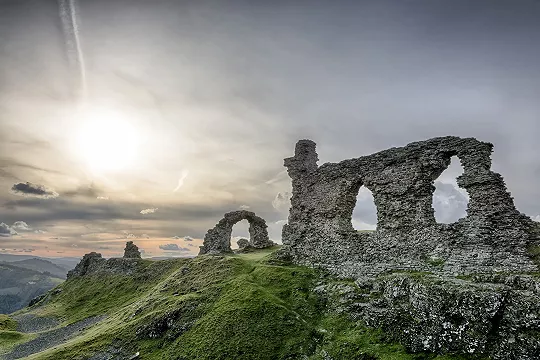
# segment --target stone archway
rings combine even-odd
[[[199,255],[207,254],[228,253],[232,252],[230,244],[233,226],[241,220],[247,220],[249,224],[249,235],[250,233],[249,246],[256,248],[265,248],[275,245],[269,238],[265,220],[259,217],[252,212],[244,210],[239,210],[226,213],[222,219],[218,222],[214,228],[208,230],[204,238],[203,246],[200,247]]]

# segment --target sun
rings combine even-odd
[[[94,109],[82,111],[79,121],[80,125],[75,136],[73,145],[78,156],[86,165],[91,171],[99,173],[124,171],[135,165],[140,145],[140,135],[135,126],[123,113],[106,108],[94,108]]]

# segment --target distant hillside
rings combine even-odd
[[[54,264],[64,269],[69,270],[73,269],[80,260],[80,258],[70,257],[57,257],[59,258],[53,257],[49,258],[45,257],[41,257],[33,255],[4,254],[0,253],[0,262],[6,262],[11,263],[20,261],[24,260],[35,259],[40,259],[45,260]]]
[[[71,270],[70,268],[62,267],[55,264],[50,261],[39,258],[33,258],[29,259],[11,262],[10,264],[15,266],[32,270],[42,273],[48,273],[58,278],[65,279],[68,271]]]
[[[56,276],[17,266],[10,263],[0,263],[0,314],[7,314],[15,311],[27,306],[31,299],[42,294],[61,283],[63,280]]]

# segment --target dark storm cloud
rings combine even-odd
[[[11,191],[14,194],[22,196],[34,197],[46,199],[55,198],[60,195],[53,190],[46,187],[42,185],[35,184],[28,182],[24,183],[17,183],[12,186]]]

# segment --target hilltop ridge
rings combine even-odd
[[[137,354],[139,359],[318,359],[444,360],[483,359],[535,359],[540,352],[539,338],[534,330],[539,320],[538,290],[540,283],[536,274],[505,275],[489,278],[478,277],[445,279],[431,273],[391,272],[372,279],[338,279],[325,271],[291,264],[276,257],[278,247],[241,254],[151,261],[142,259],[114,259],[132,264],[129,273],[111,271],[106,268],[70,278],[33,306],[13,315],[14,320],[32,324],[37,320],[50,324],[45,332],[19,332],[21,339],[12,342],[2,359],[14,359],[23,354],[31,359],[128,359]],[[61,331],[63,342],[46,335],[51,331]],[[530,312],[526,320],[516,315],[523,311]]]

